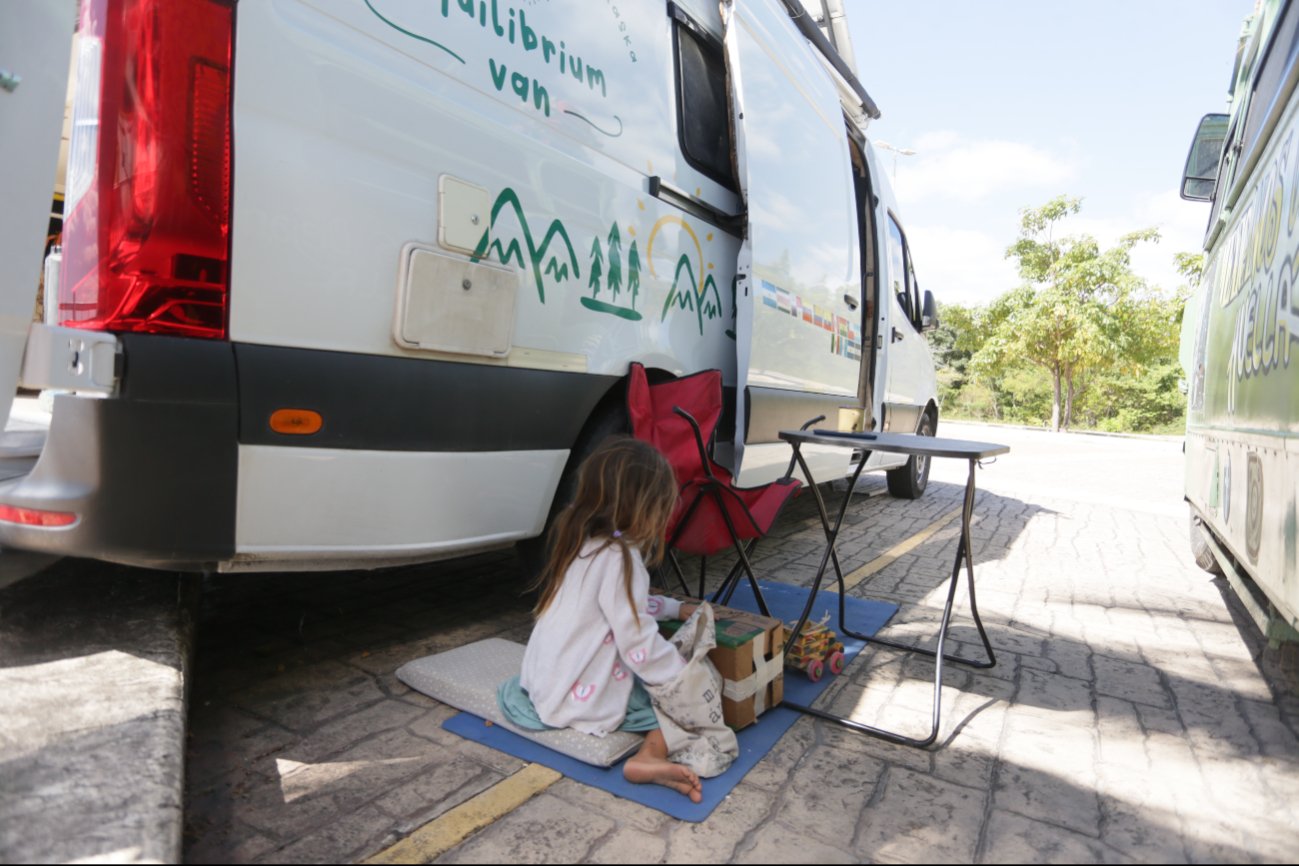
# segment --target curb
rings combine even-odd
[[[0,749],[0,862],[181,862],[187,696],[194,646],[198,581],[174,573],[145,571],[83,560],[61,560],[37,575],[0,589],[0,717],[5,718],[5,737]]]
[[[1182,442],[1185,436],[1162,434],[1147,434],[1068,429],[1059,431],[1062,434],[1113,438],[1123,438],[1144,441],[1157,441]],[[998,429],[1014,429],[1047,433],[1054,432],[1045,427],[950,418],[944,418],[945,423],[959,425],[977,426]]]

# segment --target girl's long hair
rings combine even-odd
[[[533,588],[541,592],[533,614],[540,616],[555,598],[567,572],[588,538],[605,539],[602,550],[611,545],[619,545],[622,554],[625,590],[629,602],[635,610],[632,588],[632,547],[640,550],[647,566],[652,567],[662,559],[666,526],[677,501],[675,475],[665,457],[653,445],[628,437],[620,436],[607,440],[588,457],[579,470],[574,500],[558,514],[550,532],[547,561]]]

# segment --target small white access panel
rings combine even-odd
[[[475,253],[490,223],[491,198],[487,189],[466,182],[444,173],[439,179],[439,204],[438,237],[440,245],[446,249],[470,255]]]
[[[513,269],[444,255],[429,246],[412,243],[403,247],[394,338],[399,345],[412,349],[478,356],[504,358],[511,351],[519,273]]]

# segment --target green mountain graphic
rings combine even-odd
[[[559,219],[552,220],[539,245],[534,240],[532,231],[517,195],[513,189],[506,187],[499,194],[492,208],[490,222],[471,259],[476,262],[494,255],[503,264],[515,263],[530,272],[541,302],[545,303],[544,277],[548,274],[557,282],[566,280],[571,272],[574,278],[580,278],[581,274],[576,255],[564,225]],[[499,237],[492,239],[499,215],[507,204],[512,208],[521,229],[523,244],[516,237],[503,244]],[[563,247],[556,253],[550,253],[551,244],[557,239],[563,241]]]
[[[696,283],[694,268],[689,256],[683,253],[678,260],[672,288],[667,296],[660,320],[664,320],[673,308],[694,311],[700,334],[702,337],[705,319],[711,320],[722,315],[722,306],[720,296],[713,277],[710,273],[704,280],[702,296],[697,298],[695,289]],[[682,287],[684,275],[684,291]]]

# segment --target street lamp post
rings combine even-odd
[[[879,140],[874,142],[878,148],[889,151],[893,153],[892,178],[896,182],[896,172],[898,155],[907,156],[915,155],[916,151],[907,147],[898,148],[885,141]]]

